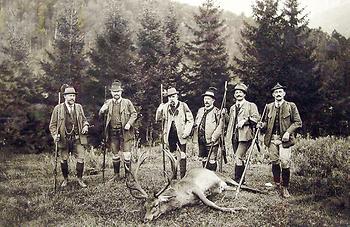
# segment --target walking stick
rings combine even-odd
[[[249,165],[250,160],[253,150],[256,140],[260,131],[260,128],[257,129],[251,144],[248,150],[247,164],[246,165],[243,172],[238,185],[236,190],[235,199],[237,198],[240,191],[240,188],[243,182],[244,177],[246,173],[247,169]],[[261,121],[265,118],[264,117],[266,111],[267,105],[265,105],[260,121]]]
[[[222,172],[222,162],[223,158],[225,160],[225,164],[227,163],[226,154],[224,144],[224,140],[223,133],[225,125],[225,122],[223,122],[221,138],[220,140],[221,144],[221,151],[219,167],[219,172]],[[227,85],[227,81],[225,81],[225,89],[223,98],[220,109],[220,115],[218,121],[219,123],[221,120],[223,107],[224,109],[226,102]],[[209,152],[204,168],[206,168],[211,156],[214,143],[212,143]]]
[[[105,161],[107,145],[107,138],[106,127],[105,129],[107,120],[108,108],[106,112],[107,113],[105,113],[103,125],[104,136],[103,141],[104,139],[103,156],[102,173],[103,183],[105,183],[105,163],[106,165]],[[106,101],[107,95],[107,88],[105,85],[104,90],[104,102]]]
[[[56,133],[55,150],[55,158],[54,175],[54,193],[56,193],[57,183],[57,167],[58,151],[58,142],[57,138],[59,134],[59,127],[60,111],[60,105],[61,99],[60,95],[61,93],[59,91],[58,96],[58,109],[57,118]]]
[[[225,121],[225,117],[223,117],[222,131],[221,134],[220,139],[221,151],[219,167],[219,172],[222,172],[223,165],[223,161],[224,161],[226,165],[227,161],[225,145],[224,137]],[[226,109],[226,103],[227,85],[227,81],[225,81],[225,87],[223,99],[221,104],[220,113],[220,118],[218,119],[221,119],[222,115],[222,111],[225,107]]]
[[[162,149],[163,165],[163,172],[165,177],[166,177],[165,170],[166,170],[165,163],[165,152],[164,147],[165,149],[164,142],[165,144],[164,137],[164,117],[162,117],[161,124],[161,133],[162,131],[161,137]],[[161,104],[163,104],[163,85],[162,83],[160,88],[161,92]]]

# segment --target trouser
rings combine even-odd
[[[272,165],[272,170],[274,182],[277,184],[281,184],[281,175],[282,177],[282,186],[287,187],[289,186],[290,179],[290,175],[291,153],[291,147],[287,148],[283,148],[281,140],[281,137],[278,135],[273,135],[272,138],[271,142],[268,149],[269,150],[269,154]]]
[[[201,162],[202,160],[202,166],[205,167],[210,170],[215,171],[216,171],[217,167],[217,155],[219,146],[218,144],[214,145],[209,144],[199,141],[198,146],[199,144],[199,158]],[[209,153],[210,154],[209,161],[208,159]],[[207,166],[206,164],[207,162]]]
[[[127,177],[128,176],[130,168],[131,168],[131,149],[132,143],[129,141],[124,141],[122,129],[118,129],[111,129],[110,132],[110,148],[113,155],[112,159],[114,172],[114,175],[119,176],[120,174],[120,165],[121,161],[124,162],[125,173]]]
[[[238,142],[236,147],[235,154],[235,162],[234,179],[237,183],[238,182],[241,180],[245,167],[245,163],[244,162],[246,154],[251,144],[251,140],[247,141],[242,141]],[[245,182],[245,178],[244,178],[242,182]]]
[[[169,147],[169,151],[172,153],[174,153],[177,149],[178,146],[180,150],[180,159],[179,163],[180,167],[179,168],[180,174],[180,178],[182,178],[185,176],[186,172],[187,159],[186,152],[186,144],[181,144],[178,137],[177,132],[173,129],[171,129],[169,135],[168,141]],[[177,177],[177,173],[174,173],[175,178]]]
[[[67,179],[69,174],[68,162],[69,154],[70,152],[75,157],[77,162],[76,165],[76,173],[78,178],[82,178],[83,173],[84,169],[84,162],[85,150],[84,145],[80,144],[79,137],[78,135],[73,135],[69,137],[66,137],[66,146],[61,148],[59,148],[60,152],[61,160],[61,168],[62,174],[65,179]]]

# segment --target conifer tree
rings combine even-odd
[[[163,84],[167,87],[171,86],[175,87],[180,90],[184,86],[183,81],[183,67],[182,63],[183,53],[182,47],[180,43],[179,26],[177,19],[175,10],[173,4],[169,8],[169,13],[165,19],[163,28],[165,36],[165,40],[164,57],[161,62],[162,66],[163,80]]]
[[[241,32],[241,39],[239,46],[241,52],[241,56],[235,58],[235,66],[234,71],[239,77],[244,82],[249,86],[248,96],[261,107],[271,98],[270,89],[276,82],[280,75],[280,65],[279,58],[281,51],[281,47],[282,39],[281,35],[282,31],[281,24],[281,16],[278,12],[278,1],[272,0],[257,0],[253,8],[253,18],[256,23],[252,24],[244,23],[245,27]]]
[[[224,35],[225,27],[224,20],[220,18],[222,13],[218,7],[214,6],[213,0],[206,0],[199,8],[199,14],[195,15],[194,18],[196,23],[196,27],[188,27],[195,37],[191,42],[186,44],[186,57],[191,61],[188,65],[189,71],[187,78],[189,82],[187,92],[190,96],[191,102],[194,108],[198,109],[199,106],[202,105],[202,99],[201,94],[209,87],[215,87],[219,90],[218,93],[220,96],[224,88],[224,83],[229,80],[230,70],[228,62],[229,59],[225,45],[226,36]]]
[[[56,93],[64,82],[65,83],[72,85],[79,91],[82,84],[87,82],[86,79],[85,71],[87,64],[83,50],[84,48],[84,35],[81,30],[81,24],[79,23],[78,12],[77,8],[73,2],[67,3],[62,13],[58,16],[53,44],[53,51],[47,51],[48,59],[47,61],[42,61],[41,64],[47,78],[47,86],[50,92]]]
[[[138,103],[142,104],[141,115],[142,113],[142,127],[145,131],[140,132],[143,137],[146,141],[151,142],[155,136],[154,135],[154,113],[160,102],[160,86],[164,79],[163,77],[161,60],[164,56],[164,35],[159,17],[152,7],[153,2],[150,2],[145,8],[141,20],[141,26],[142,26],[137,35],[138,55],[138,63],[139,67],[137,77],[138,83],[139,81]]]

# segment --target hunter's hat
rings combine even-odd
[[[272,92],[279,89],[285,89],[287,88],[279,83],[278,83],[271,89],[271,93]]]
[[[174,95],[175,94],[179,94],[179,92],[175,89],[177,88],[172,87],[167,90],[167,95],[168,97]]]
[[[74,87],[70,86],[68,88],[67,86],[64,90],[64,91],[63,95],[72,94],[76,94],[74,95],[79,94],[75,91]]]
[[[115,82],[114,80],[111,86],[110,90],[115,92],[119,91],[123,91],[123,89],[121,85],[121,82],[119,80],[115,80]]]
[[[244,93],[248,93],[247,92],[248,87],[243,83],[238,83],[234,88],[234,92],[236,90],[240,90],[244,92]]]
[[[202,93],[202,97],[208,96],[214,99],[216,99],[215,93],[217,89],[214,87],[209,87],[209,88],[203,95]]]

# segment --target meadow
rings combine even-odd
[[[107,182],[103,183],[100,169],[102,158],[100,150],[90,150],[87,156],[84,180],[89,186],[83,190],[79,187],[74,176],[75,172],[74,160],[70,160],[70,182],[67,188],[59,189],[54,194],[53,185],[53,157],[51,153],[41,154],[20,154],[16,152],[1,151],[0,156],[1,163],[0,168],[0,226],[140,226],[281,226],[350,226],[349,204],[338,200],[339,196],[320,196],[315,192],[314,187],[305,180],[307,176],[300,174],[300,149],[313,142],[303,140],[296,147],[295,158],[290,191],[293,196],[289,199],[283,199],[276,191],[266,188],[265,184],[272,181],[270,167],[262,154],[256,154],[254,161],[247,173],[247,185],[267,190],[268,194],[254,194],[243,190],[235,200],[235,192],[228,191],[210,198],[219,205],[228,207],[243,206],[249,210],[235,213],[224,213],[210,208],[201,203],[197,205],[182,208],[171,212],[150,223],[144,224],[143,219],[145,212],[143,205],[144,201],[133,198],[126,187],[124,179],[113,183]],[[141,184],[146,191],[150,193],[161,188],[166,182],[162,174],[162,157],[159,147],[144,147],[140,150],[149,150],[149,157],[139,172]],[[190,149],[187,167],[191,168],[200,166],[194,151]],[[229,177],[233,174],[233,162],[229,157],[229,163],[223,166],[223,173]],[[109,153],[107,157],[108,162],[106,173],[106,179],[112,176],[111,158]],[[59,183],[63,180],[59,170],[58,177]]]

